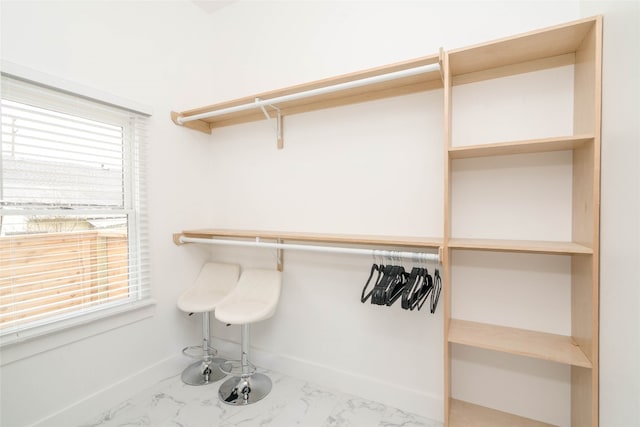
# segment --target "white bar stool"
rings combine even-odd
[[[220,401],[232,405],[247,405],[259,401],[269,393],[272,387],[272,383],[269,377],[260,373],[256,373],[256,367],[248,361],[249,343],[249,324],[270,318],[275,312],[280,295],[282,278],[281,272],[272,270],[248,269],[243,272],[237,286],[226,299],[219,304],[215,312],[215,318],[224,323],[242,325],[241,332],[241,359],[237,361],[228,361],[220,365],[221,370],[233,376],[220,385],[219,392]]]
[[[182,351],[187,356],[202,359],[186,367],[181,376],[183,382],[190,385],[205,385],[219,380],[227,376],[219,368],[217,364],[225,361],[221,359],[213,359],[218,352],[210,346],[210,314],[223,299],[228,296],[237,283],[240,271],[239,265],[215,263],[206,263],[202,268],[194,284],[183,292],[177,301],[178,309],[191,314],[196,313],[202,313],[202,330],[203,334],[202,345],[186,347]]]

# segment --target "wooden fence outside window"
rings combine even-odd
[[[128,284],[128,241],[126,232],[112,230],[108,231],[88,230],[86,231],[34,234],[0,237],[0,327],[18,325],[35,318],[39,319],[61,313],[65,313],[91,305],[127,298],[129,293]]]

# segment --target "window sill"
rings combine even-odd
[[[78,341],[152,317],[155,312],[155,300],[148,299],[143,301],[117,306],[58,322],[15,333],[11,333],[0,337],[0,366],[4,366],[19,360],[23,359]]]

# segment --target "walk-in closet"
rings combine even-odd
[[[326,426],[497,427],[501,426],[640,427],[640,316],[640,222],[639,128],[640,8],[636,2],[574,1],[533,2],[223,1],[1,1],[2,142],[0,190],[0,425],[7,427],[165,425],[200,426]]]

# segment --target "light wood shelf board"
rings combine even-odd
[[[453,77],[465,74],[553,57],[575,52],[579,47],[595,21],[593,18],[586,19],[501,39],[460,49],[450,51],[450,64]]]
[[[518,252],[569,255],[575,255],[579,254],[590,255],[594,252],[591,248],[572,242],[544,241],[518,240],[481,239],[459,238],[451,238],[448,242],[447,246],[452,249],[482,250],[487,251]]]
[[[180,113],[175,112],[171,111],[171,119],[176,125],[183,126],[205,133],[211,134],[211,128],[209,123],[200,120],[190,121],[192,122],[187,122],[181,125],[178,121],[179,116],[180,118]]]
[[[591,368],[592,364],[578,345],[574,343],[572,337],[548,333],[455,319],[451,319],[449,329],[448,342],[512,354],[535,358],[585,368]]]
[[[277,104],[284,116],[362,102],[441,88],[443,87],[440,71],[435,71],[415,76],[410,76],[393,80],[311,97]],[[181,112],[174,114],[184,117],[252,103],[258,98],[265,100],[339,84],[437,63],[440,55],[432,55],[425,57],[385,66],[293,86],[277,90],[257,94]],[[264,113],[258,108],[207,118],[199,120],[214,128],[264,120]],[[268,113],[272,114],[271,109],[267,108]],[[188,126],[199,130],[199,128]]]
[[[513,64],[471,72],[454,76],[453,81],[454,86],[471,83],[498,78],[511,76],[519,74],[538,71],[575,64],[576,58],[575,53],[567,53],[560,55]]]
[[[449,149],[449,157],[453,159],[473,158],[506,155],[538,153],[545,152],[572,150],[583,146],[588,143],[593,141],[593,135],[578,135],[573,136],[526,140],[498,143],[478,145],[454,147]]]
[[[439,248],[442,244],[442,239],[427,237],[398,236],[344,234],[314,233],[288,232],[257,230],[215,229],[200,229],[198,230],[186,230],[181,233],[186,237],[203,238],[229,238],[252,239],[258,237],[262,239],[274,240],[327,243],[342,244],[371,245],[376,245],[406,247]]]
[[[450,399],[449,427],[553,427],[553,425],[530,419],[474,404],[456,399]]]

